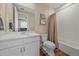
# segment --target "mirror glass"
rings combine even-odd
[[[28,18],[25,11],[25,8],[22,6],[15,4],[14,7],[14,13],[13,11],[14,15],[14,20],[13,20],[15,25],[14,26],[14,31],[19,31],[17,32],[22,31],[27,31],[27,19],[28,21],[27,17]]]
[[[25,7],[19,4],[14,4],[13,13],[14,14],[13,17],[14,17],[13,21],[13,25],[14,27],[13,28],[15,32],[26,31],[34,31],[35,29],[35,14],[32,10]]]

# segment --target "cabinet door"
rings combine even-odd
[[[19,56],[24,55],[20,52],[22,52],[21,48],[23,47],[21,46],[18,46],[14,47],[1,50],[0,51],[0,56]]]
[[[23,45],[25,46],[25,51],[24,55],[27,56],[39,56],[39,52],[40,50],[39,51],[40,47],[39,43],[40,45],[39,41],[35,41],[37,42],[32,42],[28,44]]]

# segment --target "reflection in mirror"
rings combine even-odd
[[[26,12],[24,7],[16,4],[14,6],[14,22],[15,26],[14,27],[14,31],[18,31],[16,32],[23,31],[27,31],[27,17]]]
[[[3,23],[1,16],[0,18],[0,30],[4,30],[4,26]]]
[[[15,32],[20,32],[24,31],[22,32],[27,31],[35,31],[35,26],[36,26],[35,22],[37,21],[35,19],[36,15],[35,17],[36,12],[33,12],[35,11],[31,9],[24,6],[20,4],[13,4],[13,23],[12,24],[14,33]]]

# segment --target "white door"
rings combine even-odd
[[[0,51],[0,56],[22,56],[23,55],[22,52],[22,48],[21,50],[22,46],[17,46],[15,47],[9,48],[1,50]]]
[[[33,42],[28,44],[23,45],[25,46],[25,51],[24,55],[27,56],[39,56],[39,50],[40,52],[39,48],[40,50],[39,41],[35,41],[37,42]]]

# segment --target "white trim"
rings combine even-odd
[[[56,12],[56,13],[63,10],[64,9],[69,7],[75,4],[76,3],[68,3],[66,4],[54,12]]]

